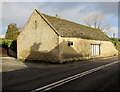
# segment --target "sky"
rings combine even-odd
[[[41,12],[45,14],[52,15],[50,16],[55,16],[57,13],[60,17],[61,18],[66,19],[80,24],[84,24],[83,18],[84,19],[88,14],[97,13],[101,13],[105,15],[106,17],[106,21],[108,21],[111,25],[111,29],[105,32],[109,37],[113,37],[113,33],[117,34],[114,36],[118,37],[118,2],[1,2],[0,5],[1,12],[2,12],[0,16],[0,20],[2,20],[2,23],[0,27],[0,33],[3,38],[5,35],[6,29],[7,31],[7,26],[11,23],[16,23],[18,27],[22,28],[25,24],[31,15],[34,10],[34,9],[38,9]]]

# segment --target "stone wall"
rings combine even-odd
[[[117,55],[118,53],[118,52],[115,48],[112,42],[106,41],[102,41],[90,40],[78,38],[73,38],[59,37],[59,42],[60,46],[59,51],[60,49],[60,58],[61,62],[64,62],[66,60],[70,60],[78,58],[78,59],[87,58],[102,57]],[[100,55],[98,56],[91,56],[91,44],[100,44]],[[69,46],[68,45],[69,40],[71,42],[73,42],[73,45]]]
[[[59,61],[59,52],[58,43],[59,41],[58,36],[50,27],[41,17],[35,10],[33,13],[26,24],[22,30],[22,31],[18,37],[17,40],[17,58],[21,59],[34,60],[39,60],[55,62]]]
[[[77,38],[62,37],[58,36],[52,28],[48,25],[46,21],[42,18],[44,16],[39,15],[35,10],[30,17],[28,21],[25,25],[17,39],[17,57],[18,59],[35,60],[39,60],[51,62],[58,62],[62,63],[67,60],[72,59],[90,58],[93,58],[93,56],[91,56],[91,44],[100,44],[100,55],[96,57],[104,57],[108,56],[117,55],[118,53],[118,51],[117,51],[112,43],[108,41],[100,41],[92,40]],[[68,44],[69,41],[74,43],[70,47]]]

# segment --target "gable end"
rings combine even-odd
[[[48,21],[36,8],[35,10],[42,18],[50,27],[51,28],[52,28],[55,33],[59,36],[59,35],[56,30]]]

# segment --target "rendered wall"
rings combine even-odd
[[[58,43],[59,41],[58,36],[48,25],[35,10],[33,13],[26,24],[22,30],[22,31],[18,37],[17,40],[17,58],[21,59],[34,60],[39,60],[55,62],[59,61],[59,50]]]
[[[114,44],[112,42],[104,41],[102,42],[101,43],[101,56],[105,57],[108,56],[118,55],[118,52],[114,46]]]
[[[59,37],[60,51],[60,58],[61,62],[65,62],[63,61],[68,60],[72,59],[70,60],[77,58],[75,59],[79,58],[77,59],[88,58],[93,58],[93,56],[92,57],[91,54],[91,44],[100,44],[100,55],[98,56],[94,56],[95,57],[104,57],[108,56],[117,55],[118,53],[118,51],[117,51],[112,43],[108,41],[102,41],[90,40],[78,38],[73,38]],[[73,41],[73,46],[68,46],[68,41]]]
[[[97,57],[103,57],[110,56],[118,54],[118,51],[117,51],[112,43],[108,41],[103,41],[89,40],[85,39],[77,38],[61,37],[56,34],[53,30],[41,17],[35,10],[24,27],[21,32],[17,39],[17,58],[21,59],[34,60],[39,60],[53,62],[59,62],[61,63],[65,61],[65,60],[72,59],[77,58],[75,59],[84,58],[91,58],[91,44],[100,44],[100,56]],[[68,46],[68,41],[73,41],[73,46]]]

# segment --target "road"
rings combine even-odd
[[[33,66],[30,66],[31,63],[23,63],[28,67],[17,69],[18,70],[6,71],[2,72],[3,79],[2,80],[3,84],[2,85],[3,91],[33,91],[31,92],[40,91],[47,91],[45,90],[53,91],[57,90],[58,91],[64,91],[69,90],[67,91],[76,90],[86,90],[99,92],[102,90],[111,90],[118,91],[119,85],[119,80],[120,70],[119,66],[118,57],[112,57],[114,58],[99,59],[89,60],[76,62],[61,64],[47,64],[39,63]],[[102,67],[100,67],[104,65],[108,65],[109,66]],[[114,64],[110,64],[113,63],[115,63]],[[6,66],[9,67],[9,66],[10,65]],[[116,63],[113,62],[118,62]]]

